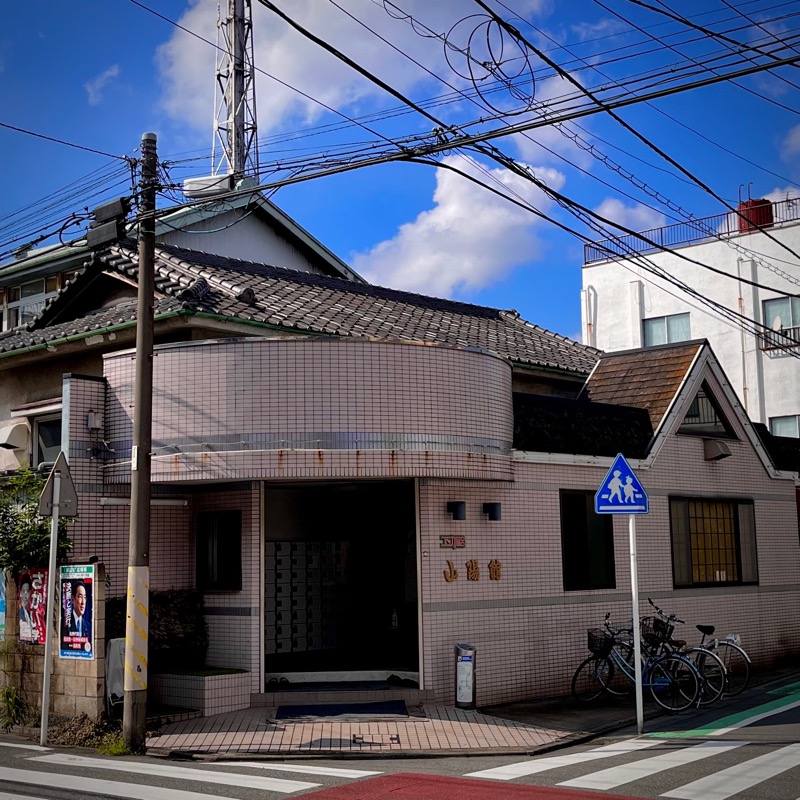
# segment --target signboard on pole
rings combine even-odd
[[[630,466],[622,454],[618,454],[612,466],[595,495],[595,512],[599,514],[649,514],[649,499],[644,489]]]
[[[643,487],[622,454],[618,454],[605,478],[595,494],[595,513],[600,514],[627,514],[629,523],[629,539],[633,632],[633,639],[635,663],[635,682],[637,729],[639,736],[644,732],[641,638],[639,622],[637,557],[635,515],[649,513],[649,500]]]
[[[60,567],[61,607],[59,618],[59,657],[65,659],[84,659],[91,660],[95,659],[94,636],[94,605],[95,565],[66,565]]]
[[[53,512],[53,503],[55,476],[58,475],[60,480],[60,489],[58,503],[58,517],[71,517],[77,515],[77,495],[64,452],[60,452],[51,471],[41,495],[38,512],[39,516],[51,516]]]

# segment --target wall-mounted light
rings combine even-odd
[[[455,520],[462,521],[466,519],[466,505],[465,501],[449,501],[447,504],[447,513],[451,514],[454,521]]]
[[[490,521],[501,521],[501,503],[497,502],[487,502],[482,504],[482,511],[487,516]]]

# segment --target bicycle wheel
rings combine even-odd
[[[619,697],[629,696],[635,687],[635,675],[634,652],[633,646],[626,642],[617,641],[614,645],[614,649],[609,659],[612,663],[613,671],[609,677],[609,681],[604,687],[609,694]]]
[[[692,663],[688,659],[675,655],[667,655],[659,659],[649,667],[646,682],[654,699],[660,706],[668,711],[673,712],[684,710],[696,703],[700,690],[698,674]]]
[[[750,675],[750,666],[749,659],[741,647],[725,640],[718,640],[715,652],[722,661],[726,670],[726,682],[725,696],[732,696],[738,695],[749,685]]]
[[[572,697],[579,702],[591,702],[604,693],[606,685],[612,681],[613,667],[610,661],[606,657],[592,655],[583,661],[574,674],[572,681]]]
[[[690,647],[682,650],[681,654],[689,659],[695,667],[700,677],[700,692],[698,700],[698,706],[708,706],[719,700],[723,695],[726,689],[726,671],[722,660],[712,651],[698,647]]]

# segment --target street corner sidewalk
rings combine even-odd
[[[426,705],[404,717],[368,718],[363,719],[326,717],[309,720],[275,720],[275,709],[261,707],[169,724],[147,740],[147,752],[152,755],[219,757],[253,756],[332,755],[366,757],[485,754],[529,754],[546,750],[589,734],[563,727],[553,714],[544,724],[531,717],[525,721],[506,718],[481,711],[468,711],[444,706]]]

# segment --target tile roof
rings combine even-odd
[[[600,352],[522,320],[516,312],[504,311],[262,264],[228,258],[162,244],[156,246],[156,316],[172,311],[188,313],[204,312],[234,319],[248,320],[286,330],[314,334],[392,338],[481,348],[495,353],[516,363],[587,375],[593,368]],[[86,272],[69,283],[26,330],[15,330],[0,339],[0,354],[35,344],[135,319],[135,303],[121,303],[111,309],[93,312],[71,323],[59,321],[69,302],[71,286],[101,272],[116,272],[135,282],[139,273],[135,244],[126,242],[98,253]]]
[[[650,416],[653,431],[657,431],[663,418],[705,341],[694,341],[620,352],[603,354],[581,393],[581,398],[595,402],[646,409]]]
[[[789,437],[774,436],[763,423],[753,423],[753,427],[769,455],[776,469],[791,472],[800,473],[800,439]]]
[[[643,409],[549,396],[515,393],[513,398],[514,420],[513,445],[515,449],[533,452],[571,454],[612,457],[621,452],[630,458],[644,458],[653,435],[653,430],[648,413]]]

